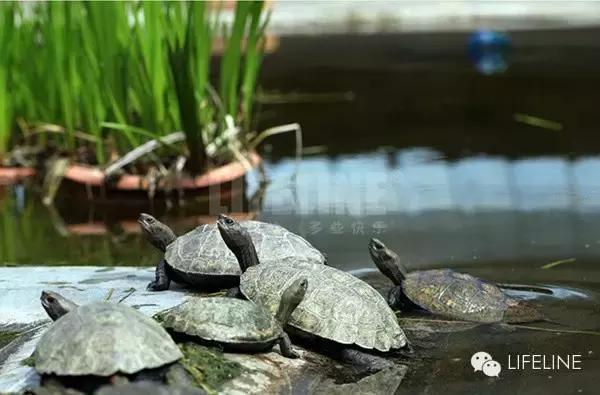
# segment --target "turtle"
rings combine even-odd
[[[277,307],[281,296],[289,285],[300,278],[308,279],[308,286],[303,300],[293,312],[286,326],[286,331],[296,339],[317,351],[351,364],[368,374],[393,365],[384,357],[396,350],[408,348],[408,341],[395,316],[383,297],[369,285],[355,276],[332,267],[308,261],[260,263],[258,255],[253,247],[253,242],[247,230],[236,221],[222,214],[216,222],[225,243],[238,258],[242,274],[240,278],[240,292],[243,297],[263,306],[273,313]]]
[[[204,224],[179,237],[166,225],[149,214],[141,213],[138,222],[143,232],[150,243],[165,254],[156,267],[155,280],[148,285],[148,290],[161,291],[169,288],[171,280],[208,290],[236,287],[239,283],[240,269],[236,258],[224,244],[215,224]],[[309,260],[321,264],[326,263],[326,257],[303,238],[278,225],[257,221],[242,221],[243,225],[248,231],[257,247],[259,255],[264,262],[279,261]]]
[[[187,339],[206,344],[210,346],[216,345],[230,351],[247,352],[261,352],[270,350],[275,343],[279,343],[282,355],[291,358],[298,358],[297,354],[293,351],[289,337],[282,329],[288,321],[293,311],[303,299],[308,286],[307,279],[299,278],[290,285],[283,293],[275,315],[261,306],[250,301],[226,297],[193,297],[179,305],[158,313],[155,318],[177,338]]]
[[[51,291],[41,291],[41,304],[54,323],[42,335],[33,354],[33,362],[36,371],[43,376],[68,380],[74,377],[88,376],[94,378],[99,382],[109,382],[118,377],[139,376],[150,371],[155,371],[173,364],[183,357],[181,351],[164,328],[153,319],[128,306],[98,302],[80,306],[59,294]]]
[[[468,274],[462,273],[449,269],[437,269],[408,272],[400,260],[399,256],[378,239],[372,238],[369,244],[369,251],[373,261],[381,272],[393,282],[395,286],[389,291],[387,299],[390,306],[394,309],[403,310],[422,309],[434,314],[458,320],[486,323],[521,323],[547,320],[534,304],[528,301],[514,298],[507,295],[496,285]]]

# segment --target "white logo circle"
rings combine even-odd
[[[482,367],[482,370],[485,375],[489,377],[499,377],[499,373],[501,372],[501,366],[499,362],[492,360],[488,360],[490,361],[485,362]]]
[[[480,351],[472,355],[471,360],[471,365],[474,369],[475,373],[477,371],[481,371],[483,366],[485,362],[489,361],[493,360],[492,359],[491,355],[486,352]]]

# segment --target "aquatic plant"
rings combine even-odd
[[[35,361],[33,353],[32,355],[22,360],[21,363],[25,366],[34,367],[35,365]]]
[[[185,147],[178,147],[176,143],[164,143],[156,152],[163,162],[174,154],[186,154],[188,169],[197,174],[208,166],[229,161],[247,149],[252,116],[252,107],[262,56],[264,30],[267,22],[261,1],[237,2],[232,20],[226,23],[220,17],[220,9],[210,2],[92,2],[75,1],[69,2],[0,3],[0,51],[10,47],[14,56],[0,59],[0,155],[8,149],[8,135],[17,119],[27,144],[51,144],[70,157],[82,152],[89,163],[106,164],[150,140],[158,140],[180,129],[185,133]],[[211,62],[216,39],[224,44],[221,62]],[[218,64],[217,89],[211,85],[211,64]],[[7,92],[9,83],[12,90],[10,101]]]
[[[202,388],[208,393],[216,393],[223,383],[232,379],[241,374],[243,369],[241,365],[224,357],[221,353],[216,350],[193,343],[183,343],[179,345],[183,355],[181,363],[185,369],[192,377],[196,385]]]

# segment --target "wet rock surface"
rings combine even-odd
[[[158,293],[146,292],[145,287],[154,277],[153,268],[55,267],[22,267],[18,268],[0,268],[0,276],[4,281],[1,285],[0,304],[0,339],[5,339],[0,345],[0,393],[17,393],[40,384],[40,378],[28,362],[40,336],[50,322],[40,304],[39,297],[43,289],[54,290],[81,304],[101,300],[129,305],[149,315],[181,303],[190,293],[184,288],[173,287],[168,291]],[[222,353],[218,350],[210,351],[214,356],[241,368],[233,373],[231,379],[221,377],[202,390],[208,393],[231,394],[340,394],[344,393],[361,394],[388,394],[396,391],[408,369],[400,359],[396,367],[365,377],[358,377],[351,367],[341,365],[326,357],[295,345],[301,357],[295,360],[283,357],[276,346],[272,352],[260,354],[242,354]],[[211,375],[212,371],[199,369],[200,374]],[[138,391],[141,387],[131,386],[130,391]],[[165,388],[156,385],[157,391]],[[212,377],[203,377],[210,382]]]

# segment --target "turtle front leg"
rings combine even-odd
[[[283,332],[282,333],[282,334],[278,341],[282,355],[288,358],[297,358],[299,357],[298,353],[293,350],[292,344],[290,339],[287,333]]]
[[[341,350],[340,356],[342,361],[350,364],[359,369],[361,373],[366,373],[371,374],[390,367],[395,366],[392,362],[382,357],[364,352],[351,348],[345,348]]]
[[[402,291],[400,287],[396,286],[395,286],[389,290],[387,297],[387,301],[389,306],[394,310],[400,310],[401,308],[401,295]]]
[[[147,290],[152,291],[160,291],[167,290],[170,285],[170,280],[167,273],[167,263],[165,259],[162,259],[156,267],[155,274],[155,281],[151,282],[147,287]]]
[[[422,310],[419,306],[412,302],[404,293],[401,285],[397,285],[390,289],[388,293],[387,300],[389,306],[394,310],[406,311],[417,310]]]

